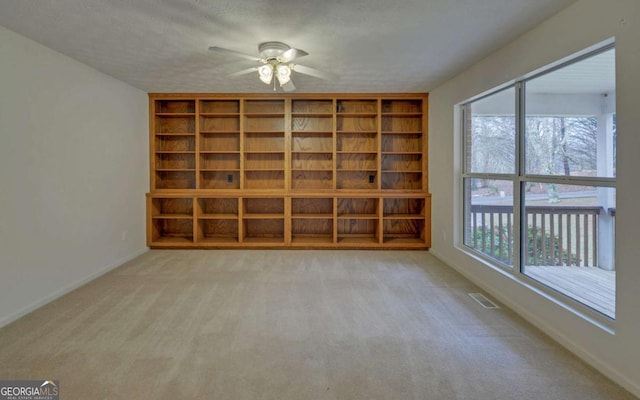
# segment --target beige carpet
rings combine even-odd
[[[375,251],[152,251],[0,330],[0,379],[60,379],[61,399],[488,399],[581,399],[634,399],[629,394],[506,309],[491,310],[483,309],[466,294],[479,289],[425,252]]]

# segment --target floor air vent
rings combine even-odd
[[[481,293],[469,293],[470,298],[471,297],[479,304],[483,307],[487,309],[496,309],[500,307],[494,303]]]

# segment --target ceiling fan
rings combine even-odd
[[[276,90],[276,79],[284,91],[290,92],[296,89],[291,79],[291,72],[295,72],[312,76],[323,79],[329,80],[334,79],[332,75],[313,68],[295,63],[293,61],[309,54],[305,51],[291,47],[285,43],[274,41],[268,41],[260,44],[258,48],[259,53],[258,57],[227,49],[215,46],[209,47],[209,50],[219,53],[230,55],[253,61],[260,65],[229,74],[233,77],[248,74],[257,71],[259,79],[267,85],[273,83],[274,91]]]

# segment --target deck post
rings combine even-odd
[[[598,188],[598,202],[602,207],[598,220],[598,259],[596,265],[600,268],[607,270],[615,270],[614,253],[614,217],[609,211],[610,208],[615,208],[615,202],[614,191],[609,188]],[[597,176],[610,177],[614,176],[613,143],[613,132],[614,128],[613,123],[615,105],[612,103],[615,96],[603,96],[603,113],[598,116],[597,151]]]

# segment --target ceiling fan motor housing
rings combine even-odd
[[[275,41],[271,41],[269,42],[265,42],[260,44],[258,49],[262,58],[267,59],[274,59],[276,58],[286,51],[290,49],[288,45],[284,43]]]

